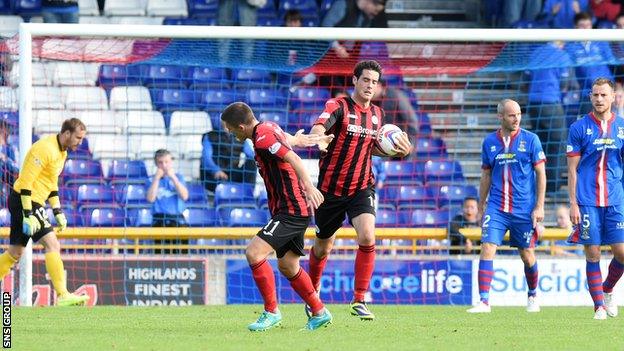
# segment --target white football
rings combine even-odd
[[[389,156],[395,156],[396,152],[397,139],[402,132],[400,128],[393,124],[384,124],[379,130],[377,136],[377,145],[380,150],[385,154]]]

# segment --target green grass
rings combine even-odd
[[[14,350],[57,350],[61,351],[80,350],[342,350],[545,350],[623,350],[624,346],[622,335],[624,316],[603,321],[594,321],[591,307],[545,307],[541,313],[529,314],[522,308],[509,308],[495,307],[490,315],[470,315],[465,312],[466,307],[424,306],[371,306],[378,319],[372,322],[361,321],[349,315],[347,305],[329,305],[334,317],[334,323],[327,328],[314,332],[298,331],[307,321],[301,305],[284,305],[280,307],[284,318],[282,327],[260,333],[252,333],[246,330],[247,324],[253,322],[261,311],[259,305],[231,305],[224,306],[162,307],[27,308],[14,307],[12,313],[12,341]]]

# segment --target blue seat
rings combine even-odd
[[[255,205],[255,200],[253,194],[254,185],[243,183],[220,183],[215,187],[214,202],[214,206],[218,209],[225,206],[230,207],[238,206],[241,204],[249,205],[250,203]]]
[[[62,174],[62,184],[68,185],[78,183],[101,183],[103,179],[102,167],[99,161],[83,159],[68,159],[65,164]]]
[[[289,133],[293,134],[300,129],[304,129],[309,130],[318,118],[318,112],[314,112],[309,110],[298,110],[291,112],[288,119],[288,123],[286,129]]]
[[[293,110],[301,109],[310,110],[322,110],[324,106],[326,101],[330,98],[331,95],[329,90],[325,88],[316,88],[300,87],[296,92],[293,99],[291,101],[291,106]]]
[[[67,224],[71,227],[79,227],[83,225],[82,217],[79,212],[72,207],[63,207],[63,211],[67,220]],[[48,208],[48,216],[50,223],[54,226],[58,225],[54,216],[51,208]]]
[[[430,160],[424,163],[424,177],[426,183],[437,182],[449,182],[460,183],[464,181],[464,178],[461,166],[458,161],[450,160]]]
[[[103,185],[99,184],[83,184],[78,187],[77,192],[76,199],[77,205],[80,209],[84,206],[95,205],[102,207],[116,207],[116,204],[114,202],[114,194],[112,189],[108,186]]]
[[[260,112],[258,115],[259,120],[262,121],[269,121],[273,122],[277,124],[283,129],[285,128],[288,122],[288,118],[284,112],[276,111],[272,111],[268,112]]]
[[[316,0],[279,0],[279,10],[282,14],[290,10],[297,10],[302,13],[304,12],[317,11],[317,5]]]
[[[6,208],[0,208],[0,226],[5,227],[10,226],[11,222],[10,213],[8,209]]]
[[[111,162],[109,167],[107,179],[111,185],[118,183],[122,183],[126,184],[129,183],[144,184],[148,176],[145,164],[143,160],[132,160],[116,159]]]
[[[89,147],[89,142],[87,138],[84,138],[81,143],[76,149],[77,150],[68,150],[68,159],[92,159],[92,155],[90,150]]]
[[[144,184],[127,184],[122,186],[116,193],[116,202],[122,206],[129,207],[134,207],[138,206],[142,207],[146,207],[150,205],[146,199],[147,189]]]
[[[12,14],[11,4],[11,0],[0,0],[0,14]]]
[[[462,205],[465,198],[468,197],[478,198],[478,190],[475,186],[471,185],[443,185],[433,188],[435,189],[435,193],[434,197],[436,198],[439,207],[446,206],[458,206]]]
[[[262,189],[258,195],[257,200],[257,207],[261,209],[265,209],[268,208],[268,194],[266,190],[267,189]]]
[[[201,99],[200,101],[203,106],[203,109],[209,112],[220,112],[228,105],[233,102],[237,100],[237,93],[233,91],[220,89],[219,90],[213,89],[209,89],[201,93]],[[213,128],[215,125],[213,122]]]
[[[212,14],[207,14],[207,17],[195,18],[190,18],[166,17],[163,21],[163,25],[178,25],[201,26],[213,26],[217,25],[216,13]]]
[[[184,70],[181,66],[175,65],[147,64],[139,65],[141,73],[142,84],[150,88],[185,88],[186,86],[185,82],[182,78],[185,74]]]
[[[189,193],[189,197],[186,202],[188,204],[207,205],[207,199],[208,195],[206,190],[203,184],[195,182],[187,184],[187,189]]]
[[[263,210],[248,208],[234,208],[229,212],[229,216],[226,220],[227,226],[232,227],[261,227],[265,225],[269,220],[267,211]]]
[[[321,17],[323,17],[327,11],[331,8],[331,6],[334,1],[335,0],[322,0],[320,6],[320,13]]]
[[[75,195],[76,189],[69,188],[65,187],[59,187],[59,197],[62,204],[68,203],[72,203],[75,199]]]
[[[213,87],[222,87],[227,79],[227,71],[223,68],[219,68],[203,66],[196,66],[188,68],[185,78],[189,87],[193,89],[197,89]]]
[[[94,227],[123,227],[125,220],[125,210],[118,208],[89,208],[82,211],[84,222],[87,226]]]
[[[214,209],[202,208],[186,208],[185,215],[187,223],[190,227],[208,227],[217,225],[218,221],[216,213]]]
[[[417,209],[412,212],[411,219],[411,225],[417,227],[447,227],[449,222],[449,212],[446,210],[437,210],[421,209]]]
[[[418,138],[415,142],[414,148],[414,152],[417,158],[431,159],[436,158],[447,158],[448,156],[445,145],[444,141],[440,138]]]
[[[419,163],[407,161],[384,161],[383,168],[386,175],[386,184],[410,184],[415,185],[423,182],[422,171]]]
[[[127,210],[127,214],[130,221],[130,225],[137,227],[151,227],[153,222],[152,217],[152,213],[151,208],[145,207],[141,208],[132,208]]]
[[[274,89],[248,89],[246,98],[248,103],[256,109],[271,110],[282,109],[286,104],[286,96],[279,91]]]
[[[399,187],[398,196],[398,209],[401,210],[420,208],[423,209],[433,209],[437,208],[435,199],[431,195],[429,188],[422,186],[408,186],[404,185]]]
[[[184,110],[194,110],[198,107],[196,101],[196,93],[194,90],[182,89],[172,89],[167,88],[163,89],[152,89],[150,92],[153,103],[157,110],[163,111]]]
[[[271,76],[268,70],[246,69],[239,69],[232,72],[232,79],[238,84],[243,85],[253,83],[269,83],[271,80]]]
[[[13,12],[21,16],[28,17],[38,15],[41,13],[41,6],[42,8],[41,0],[16,0],[12,2],[13,8]]]
[[[132,86],[141,85],[140,74],[140,69],[138,65],[105,64],[104,64],[99,67],[98,81],[98,85],[108,90],[116,86]]]
[[[187,0],[189,16],[194,17],[215,17],[218,9],[219,0]]]
[[[417,112],[418,124],[418,128],[419,136],[423,137],[427,137],[431,135],[432,133],[432,128],[430,118],[428,114],[424,112]]]
[[[411,212],[407,211],[399,211],[383,209],[378,209],[376,212],[376,220],[375,222],[377,227],[405,227],[409,226],[410,222],[410,216]]]
[[[275,17],[278,15],[272,15],[274,16],[258,17],[257,20],[256,25],[258,26],[273,27],[280,27],[284,25],[284,23],[283,19]]]
[[[14,128],[18,126],[19,120],[19,115],[17,111],[0,111],[0,121],[2,121],[6,123],[9,127],[13,127]]]

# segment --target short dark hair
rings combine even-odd
[[[221,119],[222,121],[232,125],[248,124],[255,118],[252,109],[246,103],[242,102],[234,102],[227,106],[223,111],[221,115]]]
[[[357,63],[354,69],[353,74],[358,80],[364,70],[370,70],[378,72],[380,80],[382,76],[382,68],[378,61],[372,60],[364,60],[366,61],[361,61]]]
[[[478,202],[478,199],[475,197],[472,196],[468,196],[464,198],[463,202],[464,204],[468,201],[472,201],[471,200]]]
[[[154,162],[157,162],[158,159],[165,156],[170,155],[171,157],[171,153],[169,150],[165,149],[159,149],[155,152],[154,157]]]
[[[592,84],[592,88],[597,85],[602,85],[606,84],[610,86],[614,92],[615,90],[615,84],[611,79],[603,77],[598,77],[600,78],[595,79]]]
[[[584,20],[592,20],[592,15],[587,12],[580,12],[574,16],[574,24],[577,25],[579,21]]]
[[[63,133],[67,131],[70,131],[70,133],[73,133],[78,129],[86,131],[86,127],[85,125],[80,119],[76,118],[69,118],[71,119],[66,119],[63,123],[61,129],[61,133]]]
[[[284,21],[285,23],[289,21],[302,21],[302,16],[299,10],[293,9],[291,9],[286,12],[284,16]]]

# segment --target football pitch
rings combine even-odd
[[[624,350],[624,315],[604,321],[594,321],[591,307],[543,307],[540,313],[528,314],[523,308],[495,307],[490,315],[471,315],[465,312],[466,306],[371,306],[378,319],[371,322],[361,321],[349,315],[347,305],[328,305],[334,317],[334,323],[327,328],[313,332],[298,331],[307,322],[302,305],[280,305],[284,319],[282,327],[259,333],[250,333],[245,326],[255,320],[263,308],[258,305],[229,305],[224,306],[160,307],[28,308],[14,307],[12,311],[12,348],[16,350],[82,350],[352,350],[582,350]]]

